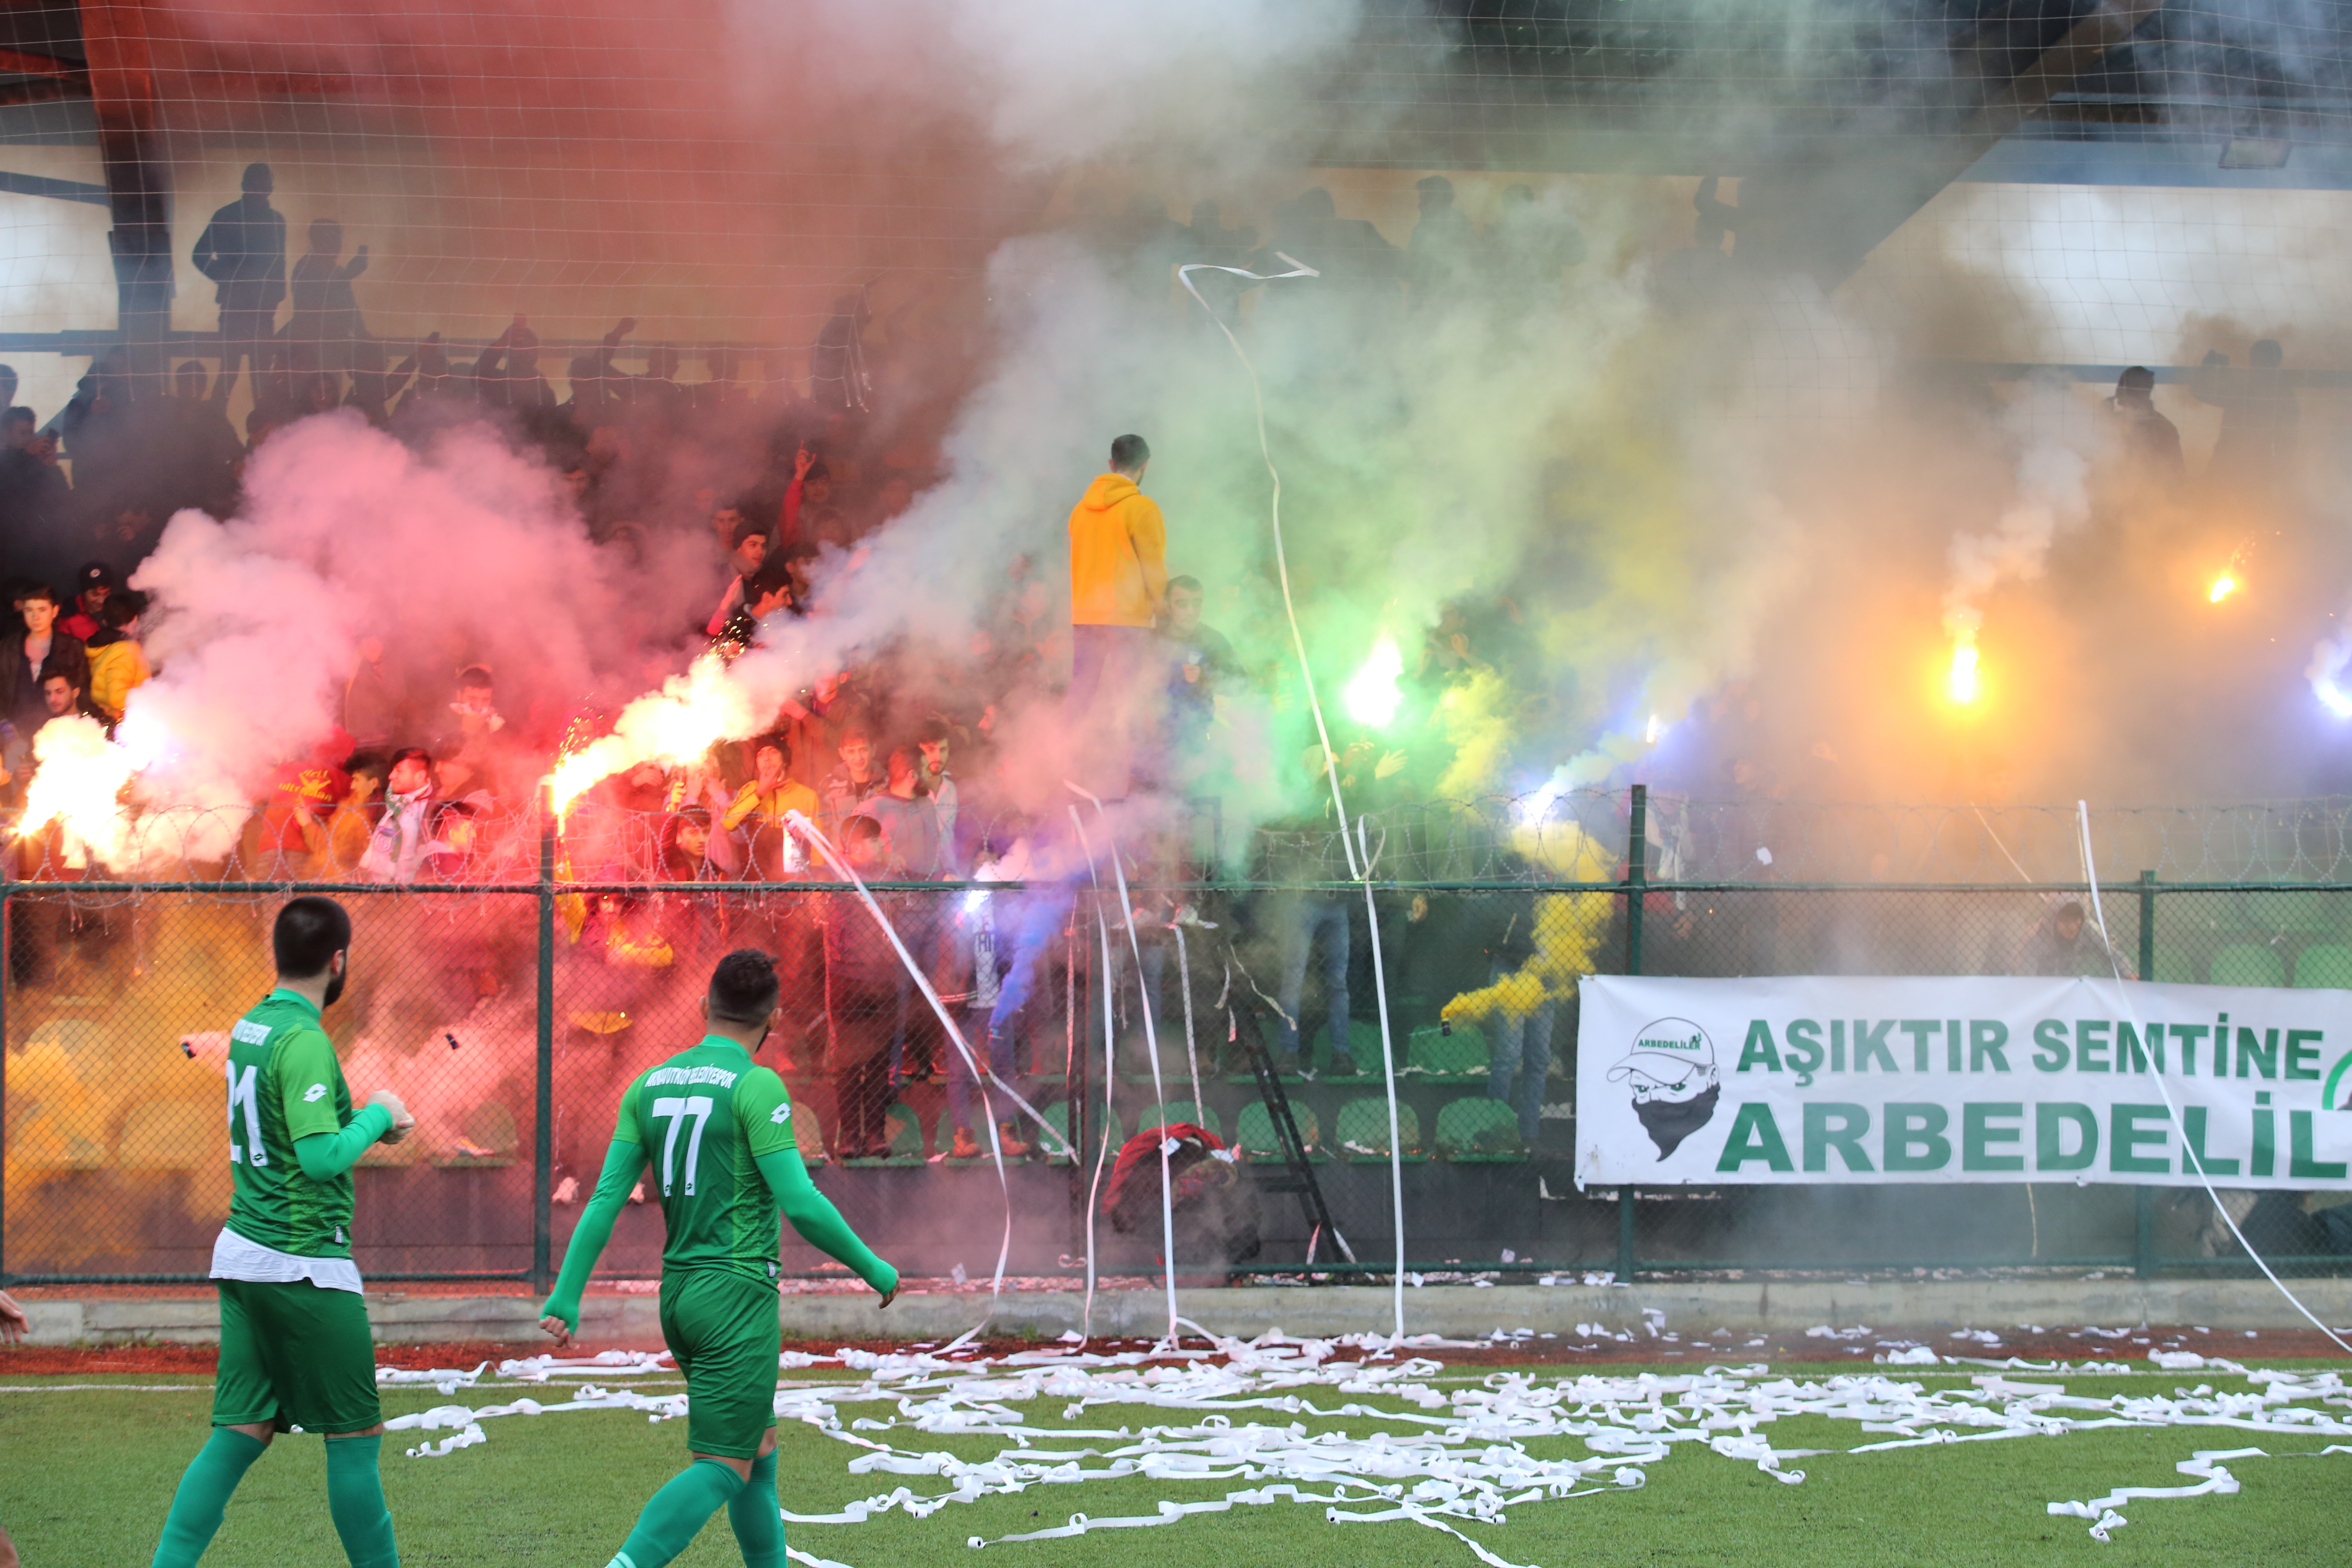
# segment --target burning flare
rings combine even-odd
[[[1979,693],[1979,651],[1971,635],[1961,639],[1955,644],[1947,683],[1948,694],[1953,701],[1962,704],[1973,703]]]
[[[121,798],[135,770],[131,751],[110,741],[99,721],[78,714],[51,719],[34,737],[33,752],[37,764],[15,837],[20,842],[44,832],[53,821],[61,826],[67,837],[65,851],[68,864],[79,864],[83,846],[102,860],[120,858],[130,840],[130,816]]]
[[[1393,719],[1402,701],[1400,680],[1404,667],[1401,649],[1392,637],[1383,632],[1364,665],[1343,689],[1342,699],[1346,711],[1358,721],[1382,728]]]
[[[660,690],[635,699],[624,709],[612,733],[597,739],[562,759],[550,775],[553,807],[560,817],[583,792],[603,779],[650,761],[676,766],[699,758],[716,741],[751,734],[759,723],[749,697],[727,676],[727,665],[713,652],[698,657],[686,675],[670,677]]]
[[[2240,584],[2231,574],[2225,572],[2215,580],[2211,585],[2209,595],[2209,603],[2220,604],[2236,589]]]

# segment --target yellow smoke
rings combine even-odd
[[[1595,952],[1611,922],[1614,893],[1596,891],[1538,894],[1535,900],[1533,954],[1518,968],[1488,985],[1455,995],[1441,1011],[1449,1022],[1478,1022],[1497,1015],[1522,1020],[1546,1001],[1572,997],[1581,976],[1592,972]],[[1612,879],[1615,857],[1571,823],[1525,823],[1514,832],[1514,847],[1549,879],[1568,882],[1599,882]]]

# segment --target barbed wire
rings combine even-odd
[[[42,884],[385,883],[432,889],[519,887],[539,881],[541,819],[536,807],[475,800],[439,808],[404,854],[377,854],[375,816],[273,807],[138,809],[112,840],[97,844],[64,823],[26,824],[20,812],[0,814],[10,882]],[[1819,803],[1759,798],[1725,801],[1650,793],[1642,864],[1650,883],[2016,886],[2078,882],[2083,876],[2074,806]],[[1390,803],[1363,808],[1383,883],[1519,886],[1622,879],[1631,858],[1632,791],[1619,790]],[[2199,884],[2352,883],[2352,797],[2334,796],[2228,805],[2094,807],[2089,814],[2096,859],[2115,872]],[[753,819],[731,830],[686,814],[598,806],[568,814],[558,837],[556,882],[652,887],[803,881],[818,876],[780,826]],[[1173,854],[1198,879],[1304,886],[1350,880],[1339,834],[1319,820],[1229,825],[1217,800],[1193,800],[1171,817]],[[976,811],[967,804],[955,837],[973,865],[1053,825],[1015,812]]]

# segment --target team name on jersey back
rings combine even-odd
[[[645,1082],[650,1087],[709,1084],[731,1089],[738,1079],[739,1072],[712,1065],[703,1064],[688,1067],[667,1066],[652,1069],[646,1076]]]

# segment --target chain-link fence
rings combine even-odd
[[[1134,880],[1120,900],[1108,858],[1062,882],[874,883],[873,898],[974,1052],[1044,1120],[1040,1127],[994,1083],[977,1083],[856,888],[828,881],[573,881],[583,845],[514,824],[492,880],[266,883],[224,860],[205,880],[62,879],[55,857],[4,892],[5,1279],[151,1283],[201,1280],[229,1194],[220,1071],[227,1026],[269,988],[268,920],[298,890],[341,897],[356,921],[351,985],[327,1019],[356,1095],[393,1088],[419,1117],[415,1137],[372,1151],[358,1169],[357,1255],[373,1279],[545,1279],[595,1177],[623,1086],[703,1033],[698,1005],[715,959],[741,945],[779,955],[785,1025],[761,1055],[790,1084],[803,1153],[849,1221],[912,1273],[989,1272],[1011,1209],[1011,1273],[1156,1270],[1160,1245],[1155,1178],[1147,1225],[1125,1225],[1114,1161],[1126,1141],[1150,1126],[1192,1123],[1234,1149],[1221,1185],[1180,1177],[1179,1277],[1350,1277],[1395,1268],[1386,1058],[1395,1062],[1406,1268],[1427,1273],[2069,1268],[2221,1270],[2252,1267],[2202,1194],[2106,1185],[1742,1187],[1578,1191],[1572,1177],[1578,972],[1687,975],[2046,973],[2032,938],[2080,881],[2021,879],[2062,858],[2058,832],[2010,814],[2011,881],[1949,881],[1808,879],[1795,837],[1737,880],[1686,874],[1732,851],[1692,849],[1694,817],[1744,843],[1748,818],[1622,796],[1588,797],[1580,826],[1616,864],[1582,881],[1548,878],[1522,819],[1391,815],[1372,889],[1338,879]],[[2101,889],[2114,964],[2166,982],[2352,988],[2352,883],[2170,884],[2153,868]],[[2326,1194],[2265,1194],[2233,1213],[2252,1243],[2283,1270],[2347,1266]],[[2334,866],[2336,820],[2316,810],[2234,822],[2230,856],[2259,848],[2265,867]],[[657,1212],[634,1205],[615,1230],[607,1273],[652,1277],[662,1239]],[[788,1234],[787,1270],[822,1274],[833,1267]],[[1990,843],[1999,818],[1912,812],[1912,826],[1968,816]],[[2196,865],[2214,863],[2217,817],[2206,819]],[[1398,879],[1399,865],[1473,874]]]

